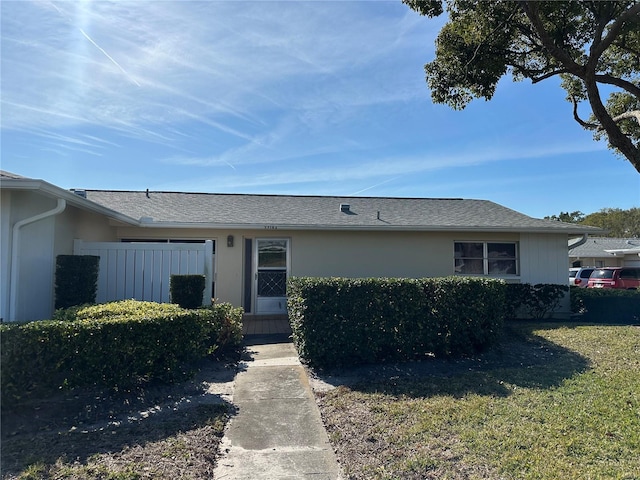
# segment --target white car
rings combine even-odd
[[[587,287],[587,286],[591,273],[597,268],[593,267],[575,267],[569,269],[569,285],[583,288]]]

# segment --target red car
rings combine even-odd
[[[588,283],[588,288],[613,288],[634,290],[640,288],[640,267],[605,267],[595,269],[590,276]]]

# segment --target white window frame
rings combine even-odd
[[[454,254],[453,267],[455,275],[468,276],[482,276],[503,277],[507,277],[511,278],[520,276],[519,257],[519,242],[515,241],[487,240],[460,240],[458,241],[454,241]],[[495,259],[489,257],[488,246],[490,244],[509,244],[515,246],[515,257],[504,258],[503,260],[513,260],[515,263],[515,273],[490,273],[489,271],[490,261]],[[456,244],[482,244],[483,250],[482,260],[483,268],[483,273],[465,273],[457,271],[456,261],[462,259],[466,258],[470,259],[479,260],[481,257],[456,257]]]

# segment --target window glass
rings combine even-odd
[[[467,258],[463,259],[455,259],[455,272],[461,274],[483,274],[484,272],[483,259],[472,259]]]
[[[513,243],[487,243],[488,267],[488,273],[497,275],[502,274],[516,274],[516,245]]]
[[[580,276],[582,278],[589,278],[593,271],[593,269],[583,269],[582,271],[581,269]]]
[[[488,258],[516,258],[516,245],[513,243],[487,243]]]
[[[606,270],[602,269],[604,270],[596,270],[592,273],[590,278],[603,279],[609,279],[613,278],[613,276],[614,270]]]
[[[491,275],[516,275],[518,272],[517,261],[517,243],[513,242],[454,242],[454,270],[456,274]]]
[[[637,277],[637,271],[633,269],[623,269],[620,274],[620,278],[625,279],[636,279]]]
[[[490,260],[488,266],[489,274],[495,275],[506,274],[516,274],[516,263],[515,259],[513,260]]]
[[[263,268],[286,268],[286,248],[287,240],[260,240],[258,251],[258,267]]]
[[[484,255],[484,247],[483,243],[460,242],[455,244],[455,254],[456,258],[478,258],[482,259]]]

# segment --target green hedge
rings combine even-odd
[[[457,355],[480,351],[495,343],[500,333],[504,315],[505,295],[505,283],[499,280],[455,277],[448,278],[400,279],[290,278],[288,284],[288,307],[294,341],[301,356],[314,367],[323,368],[386,361],[397,361],[433,356]]]
[[[66,308],[73,306],[90,303],[94,303],[96,299],[100,257],[91,255],[57,255],[56,260],[55,285],[55,309]]]
[[[569,290],[569,286],[556,284],[537,284],[533,285],[526,283],[522,284],[506,284],[506,295],[505,316],[510,319],[521,318],[531,318],[539,320],[552,316]]]
[[[197,308],[203,305],[203,294],[205,287],[205,275],[174,275],[170,275],[170,297],[171,303],[177,304],[184,308]]]
[[[571,312],[577,316],[573,318],[591,322],[614,323],[630,323],[640,322],[640,292],[637,290],[631,290],[571,287]]]
[[[216,304],[208,308],[187,310],[174,305],[129,300],[107,304],[79,307],[56,312],[56,320],[31,322],[24,324],[5,324],[0,326],[0,358],[2,363],[1,376],[2,400],[10,404],[35,395],[46,395],[60,388],[96,385],[112,388],[128,388],[141,381],[170,381],[185,375],[190,364],[221,349],[238,346],[242,337],[242,310],[227,304]]]

